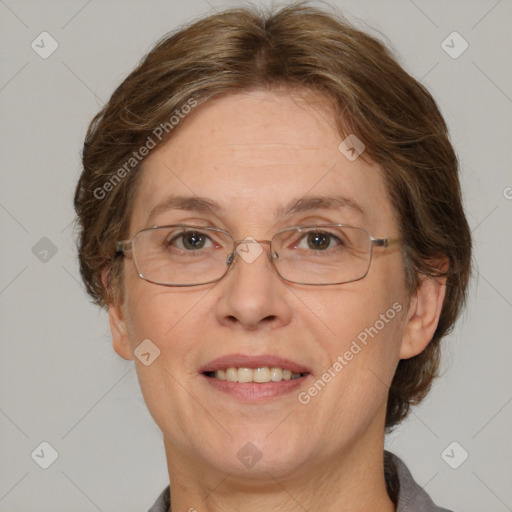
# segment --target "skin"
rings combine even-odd
[[[157,286],[138,277],[132,260],[125,259],[125,302],[109,306],[114,349],[121,357],[135,361],[141,389],[150,412],[163,433],[171,487],[172,509],[209,511],[314,510],[333,511],[396,510],[386,491],[382,462],[387,393],[398,362],[422,352],[435,332],[446,289],[442,280],[427,279],[411,298],[406,293],[403,264],[399,246],[375,249],[369,273],[364,279],[347,284],[319,287],[292,284],[279,278],[267,256],[248,263],[240,259],[222,280],[214,284],[185,288]],[[179,125],[171,139],[151,153],[144,162],[131,218],[129,239],[144,227],[182,222],[204,223],[228,230],[235,239],[269,239],[277,230],[301,223],[346,223],[367,229],[375,237],[399,237],[396,220],[379,169],[359,158],[351,162],[337,149],[342,139],[336,130],[332,109],[323,97],[306,91],[268,91],[254,90],[211,100],[195,110]],[[198,370],[213,358],[232,353],[280,355],[304,364],[314,372],[300,390],[305,390],[348,349],[359,333],[373,324],[398,301],[404,308],[307,404],[298,403],[296,392],[259,404],[241,402],[212,388]],[[275,208],[306,195],[329,195],[335,192],[352,198],[366,211],[363,217],[348,209],[321,209],[277,219],[273,214]],[[218,215],[176,210],[148,219],[151,208],[172,194],[210,197],[226,209]],[[132,353],[142,340],[149,338],[162,352],[150,366],[144,366]],[[249,469],[242,464],[236,454],[249,441],[261,452],[261,459]]]

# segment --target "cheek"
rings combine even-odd
[[[193,313],[194,305],[201,298],[201,293],[193,289],[175,289],[161,286],[150,283],[138,277],[134,272],[128,271],[125,286],[125,306],[126,320],[129,336],[132,343],[148,338],[158,344],[162,343],[171,336],[172,332],[179,330],[179,325],[189,312]]]
[[[208,291],[174,291],[141,281],[131,288],[127,287],[126,302],[127,326],[131,345],[134,350],[144,340],[149,339],[157,347],[159,354],[153,362],[147,366],[136,359],[135,361],[139,385],[150,414],[158,425],[165,425],[166,432],[173,432],[176,439],[185,439],[187,430],[183,426],[183,412],[190,409],[190,396],[186,390],[192,387],[191,382],[196,376],[191,370],[196,364],[198,341],[204,337],[204,315],[200,314],[201,297]]]
[[[149,339],[160,351],[158,365],[162,371],[168,370],[173,373],[181,372],[195,368],[198,348],[205,336],[205,321],[206,315],[203,309],[206,301],[202,301],[209,289],[174,289],[158,286],[147,282],[139,278],[127,287],[126,302],[126,320],[129,338],[133,350],[144,340]]]
[[[306,307],[308,312],[310,326],[314,328],[317,334],[318,340],[323,346],[342,350],[349,348],[351,340],[359,340],[362,344],[377,337],[385,338],[389,341],[394,340],[399,340],[401,331],[401,319],[405,310],[403,295],[398,290],[394,293],[380,293],[376,291],[361,292],[356,290],[357,284],[363,281],[352,283],[350,289],[348,285],[336,290],[325,290],[315,293],[309,291],[294,292]]]
[[[350,390],[352,397],[346,396],[346,400],[358,400],[367,392],[372,389],[377,396],[387,392],[398,363],[403,329],[403,319],[407,310],[406,298],[401,257],[396,257],[375,261],[375,266],[364,279],[335,288],[319,290],[314,293],[310,290],[300,291],[300,298],[312,313],[310,325],[315,327],[317,345],[324,352],[324,365],[332,365],[337,361],[335,370],[337,384],[331,387],[339,394]]]
[[[330,327],[337,335],[322,338],[319,342],[328,356],[329,368],[325,373],[336,374],[332,379],[333,385],[329,385],[330,391],[325,403],[340,404],[340,408],[334,408],[334,414],[343,416],[348,410],[363,423],[371,418],[375,410],[386,404],[388,391],[399,360],[402,326],[403,306],[399,301],[391,302],[387,300],[358,301],[354,298],[343,302],[343,309],[330,306],[325,316],[331,318]]]
[[[323,353],[324,369],[299,398],[307,411],[316,418],[316,423],[322,424],[325,437],[331,440],[332,444],[343,443],[348,439],[354,439],[373,424],[376,416],[380,414],[383,422],[389,389],[399,358],[403,308],[399,302],[390,302],[389,298],[367,295],[368,299],[359,301],[359,293],[338,293],[316,295],[308,304],[323,322],[318,322],[315,339],[316,345]],[[345,438],[340,438],[340,426],[344,429]]]

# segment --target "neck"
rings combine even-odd
[[[386,490],[383,457],[384,439],[377,443],[361,448],[339,451],[316,463],[308,464],[289,474],[272,474],[271,470],[248,474],[239,472],[223,473],[203,460],[191,460],[190,453],[183,453],[164,440],[167,457],[171,487],[171,511],[181,511],[221,512],[226,511],[262,512],[260,510],[278,510],[286,512],[302,512],[306,510],[321,510],[325,512],[362,512],[368,510],[379,512],[395,512],[395,507]]]

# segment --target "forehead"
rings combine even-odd
[[[226,225],[246,221],[254,225],[258,223],[272,223],[285,214],[293,214],[295,202],[299,201],[303,211],[308,198],[320,199],[329,196],[332,200],[308,201],[309,210],[326,206],[344,210],[344,217],[360,224],[365,222],[367,228],[392,222],[392,213],[380,170],[358,158],[352,162],[338,149],[342,140],[336,126],[333,107],[323,96],[309,92],[273,92],[256,90],[213,99],[198,107],[182,121],[171,138],[152,152],[143,163],[134,206],[130,232],[134,232],[156,222],[155,212],[164,215],[166,207],[180,208],[189,199],[210,199],[215,208],[203,208],[202,213],[218,217]],[[379,212],[376,216],[376,202],[379,203]]]

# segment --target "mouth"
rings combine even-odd
[[[251,383],[260,383],[279,382],[285,380],[294,380],[306,376],[310,372],[300,372],[298,373],[286,368],[265,366],[256,368],[240,367],[230,367],[223,369],[219,369],[215,371],[207,371],[202,373],[208,377],[230,382]]]
[[[291,360],[276,356],[268,355],[251,356],[239,354],[234,354],[215,359],[200,369],[200,373],[204,376],[205,380],[214,390],[219,391],[245,402],[259,402],[283,396],[302,386],[312,373],[310,369],[305,366]]]

